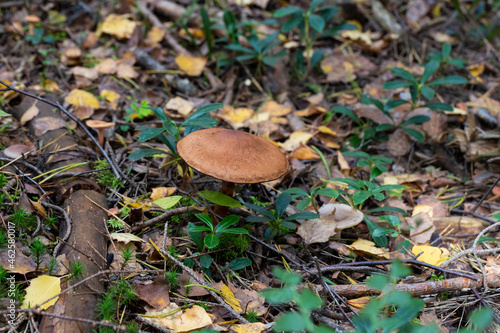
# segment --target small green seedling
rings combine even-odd
[[[48,250],[45,244],[38,240],[35,240],[29,245],[29,249],[31,254],[34,259],[36,266],[36,270],[38,270],[43,259],[43,255],[47,253],[49,251]]]
[[[239,217],[235,215],[229,215],[226,217],[218,224],[214,228],[214,225],[211,219],[208,215],[199,213],[201,214],[195,214],[200,220],[204,222],[206,226],[197,226],[192,223],[188,223],[188,230],[191,235],[195,233],[208,232],[210,233],[204,237],[203,243],[206,248],[211,249],[217,246],[220,242],[219,237],[223,234],[248,234],[248,230],[241,228],[229,228],[239,221]],[[198,237],[193,237],[194,240]]]
[[[429,81],[433,75],[440,67],[440,62],[436,60],[430,60],[425,66],[423,76],[416,78],[409,72],[402,68],[392,68],[391,71],[398,77],[404,79],[384,83],[382,87],[384,90],[388,90],[402,88],[409,88],[411,97],[412,109],[419,107],[419,101],[422,96],[429,101],[434,97],[436,92],[433,87],[442,85],[453,84],[464,84],[468,82],[466,78],[456,75],[448,76],[431,81]],[[427,107],[436,111],[440,110],[449,111],[453,110],[449,104],[437,102],[423,105],[421,107]]]
[[[348,151],[341,153],[345,156],[349,156],[359,158],[356,165],[361,168],[366,167],[370,174],[370,181],[371,181],[378,176],[384,172],[388,170],[386,166],[392,164],[392,159],[384,156],[378,155],[373,156],[367,153],[360,151]]]
[[[228,45],[224,48],[241,53],[235,59],[240,62],[253,62],[257,63],[256,73],[260,76],[263,64],[271,67],[275,65],[279,58],[286,55],[285,49],[274,54],[270,54],[274,47],[280,44],[280,42],[277,38],[279,32],[275,32],[261,39],[255,34],[246,37],[250,48],[234,43]]]
[[[318,212],[318,206],[313,196],[320,195],[332,198],[337,198],[339,194],[338,191],[334,190],[334,189],[317,186],[318,187],[314,187],[308,192],[300,188],[294,187],[286,190],[282,192],[286,193],[290,193],[292,195],[292,199],[303,198],[296,206],[297,210],[301,211],[308,207],[312,203],[313,206],[316,212]]]
[[[278,317],[273,328],[277,332],[300,332],[305,331],[311,333],[333,333],[334,331],[327,327],[322,325],[316,326],[311,318],[311,312],[321,307],[323,303],[322,299],[313,291],[305,288],[300,291],[298,287],[302,279],[299,275],[288,272],[277,267],[273,267],[273,272],[274,276],[285,284],[282,288],[273,288],[262,291],[261,295],[265,298],[267,302],[273,305],[283,305],[293,302],[299,311],[289,311],[284,313]]]
[[[182,124],[178,125],[172,120],[168,119],[162,108],[157,107],[155,108],[149,107],[158,118],[162,120],[162,128],[153,128],[145,126],[141,126],[137,129],[143,132],[138,137],[140,142],[145,142],[157,138],[167,146],[170,150],[167,154],[173,157],[172,163],[180,161],[181,159],[177,152],[176,146],[181,137],[181,129],[184,128],[184,136],[201,128],[207,128],[217,126],[217,120],[210,118],[210,112],[214,111],[222,107],[222,103],[214,103],[200,108],[185,120]],[[165,154],[164,150],[151,148],[147,149],[142,149],[134,152],[129,155],[129,159],[133,161],[138,160],[144,157],[152,156],[158,154]]]
[[[269,226],[265,231],[264,235],[267,240],[273,239],[280,230],[287,230],[291,229],[294,230],[298,227],[293,221],[319,218],[318,214],[310,212],[301,212],[293,214],[285,218],[283,216],[287,207],[288,207],[292,199],[291,193],[283,192],[276,198],[276,210],[272,211],[269,211],[257,205],[247,203],[243,203],[246,207],[264,216],[250,216],[246,218],[246,222],[269,222]]]
[[[452,48],[450,44],[446,43],[442,45],[442,50],[439,52],[432,52],[428,55],[432,58],[430,59],[439,62],[441,66],[448,64],[462,69],[466,66],[466,61],[457,58],[453,58],[450,56]]]

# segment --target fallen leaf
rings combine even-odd
[[[441,32],[430,32],[430,35],[438,42],[443,44],[446,43],[450,44],[454,44],[457,42],[457,38],[445,33]]]
[[[352,250],[377,257],[381,257],[386,259],[390,259],[390,255],[383,249],[376,246],[375,243],[364,239],[359,239],[349,246]]]
[[[16,251],[15,258],[12,264],[12,252],[9,253],[9,248],[5,248],[0,251],[0,265],[6,270],[12,273],[16,273],[24,275],[28,273],[36,271],[36,265],[34,261],[16,249],[13,249]],[[11,259],[11,262],[8,260]]]
[[[40,136],[49,131],[54,130],[65,127],[67,125],[66,124],[63,119],[59,118],[51,117],[39,117],[34,120],[33,121],[32,125],[34,129],[34,132],[36,136]]]
[[[309,133],[298,131],[297,132],[293,132],[286,141],[281,144],[281,146],[285,151],[289,151],[289,152],[293,151],[297,148],[302,144],[306,144],[313,136],[314,135]]]
[[[344,38],[349,39],[353,41],[358,41],[368,46],[372,44],[372,40],[370,36],[370,31],[363,32],[356,30],[347,30],[343,32],[342,32],[341,36]]]
[[[427,263],[433,265],[438,266],[443,262],[444,262],[443,254],[440,248],[435,247],[426,245],[415,245],[411,250],[414,255],[417,255],[423,252],[417,259],[419,261]]]
[[[24,154],[35,150],[35,148],[33,147],[21,144],[15,144],[6,148],[3,152],[5,156],[9,158],[16,159],[20,157]]]
[[[94,68],[98,73],[105,74],[112,74],[116,72],[117,65],[117,61],[114,61],[116,60],[110,58],[106,58],[94,67]]]
[[[92,81],[96,80],[98,77],[98,73],[95,68],[89,68],[77,66],[71,69],[70,72],[71,73],[76,77],[76,76],[80,76]]]
[[[139,297],[153,307],[158,311],[162,311],[170,304],[169,295],[169,286],[164,277],[159,276],[153,282],[145,285],[138,284],[134,285],[135,291]]]
[[[186,271],[182,271],[184,272],[179,276],[179,293],[184,296],[193,297],[203,296],[211,294],[205,289],[206,288],[195,286],[186,288],[186,285],[193,284],[198,284],[198,282],[191,277]],[[199,273],[195,272],[196,275],[203,281],[205,281],[203,273]],[[188,294],[186,294],[186,289],[188,289]]]
[[[104,33],[110,34],[119,39],[130,38],[136,26],[136,22],[130,20],[128,15],[123,15],[110,14],[106,18],[102,24],[101,28]]]
[[[121,63],[117,65],[116,69],[116,73],[118,77],[119,78],[134,79],[138,77],[139,75],[134,69],[132,65]]]
[[[152,189],[152,193],[150,197],[153,202],[157,200],[162,198],[171,196],[172,195],[176,192],[177,188],[175,187],[158,187]]]
[[[144,240],[133,234],[127,233],[111,233],[110,236],[110,238],[119,242],[123,242],[123,243],[127,244],[130,242],[145,242]]]
[[[56,295],[60,293],[61,289],[60,285],[61,283],[60,278],[46,275],[42,275],[31,280],[30,282],[30,286],[26,288],[26,295],[21,306],[22,309],[26,309],[35,307],[37,305],[42,303]],[[51,300],[43,304],[39,307],[41,310],[45,310],[56,303],[59,297],[56,297]]]
[[[194,57],[189,55],[183,54],[179,54],[175,59],[177,66],[189,76],[200,76],[203,71],[207,62],[207,58],[203,57]]]
[[[159,27],[155,26],[153,26],[148,32],[145,42],[152,44],[154,43],[158,43],[162,41],[165,35],[165,30]]]
[[[292,158],[295,158],[300,160],[304,160],[319,159],[320,157],[312,148],[303,144],[302,144],[296,149],[295,149],[292,155]]]
[[[186,100],[181,97],[174,97],[169,100],[166,105],[166,109],[177,111],[179,113],[184,116],[188,116],[193,110],[195,105],[193,102]]]
[[[194,306],[184,311],[180,314],[178,312],[173,315],[164,318],[164,314],[172,312],[171,306],[160,312],[154,311],[148,311],[146,314],[148,319],[159,325],[175,332],[188,332],[196,330],[212,324],[212,320],[205,310],[205,309],[195,304]]]
[[[228,286],[224,284],[223,283],[220,289],[222,293],[222,295],[224,299],[236,312],[241,313],[243,310],[240,305],[240,301],[235,297],[234,293],[230,290]]]
[[[32,106],[27,109],[23,114],[20,120],[20,124],[23,126],[28,122],[34,118],[39,114],[39,110],[37,106],[36,107],[37,101],[35,101],[32,105]]]
[[[429,241],[432,235],[436,228],[433,224],[432,218],[426,213],[420,213],[406,220],[409,226],[414,227],[410,231],[410,239],[415,242],[419,244],[423,244]]]
[[[357,225],[363,220],[364,214],[360,211],[355,209],[348,205],[333,203],[323,205],[318,211],[320,218],[316,219],[304,220],[298,228],[297,232],[303,239],[306,244],[319,243],[328,241],[330,237],[334,235],[337,230],[342,230]]]
[[[266,325],[262,323],[258,323],[238,324],[232,325],[231,328],[233,330],[237,333],[259,333],[263,332],[266,328]]]
[[[292,107],[290,106],[283,105],[271,100],[268,100],[264,105],[260,111],[260,112],[267,113],[272,117],[276,117],[283,116],[288,114],[292,111]]]
[[[368,302],[372,300],[374,298],[367,296],[362,297],[353,299],[346,300],[349,305],[357,310],[360,310],[364,308]]]
[[[252,109],[244,108],[235,108],[226,104],[221,110],[218,115],[218,116],[231,125],[233,129],[237,129],[245,126],[245,123],[253,117],[255,113]]]
[[[97,98],[92,94],[86,91],[78,89],[73,89],[67,97],[66,95],[65,101],[71,105],[76,106],[88,106],[94,108],[99,108],[99,102]]]
[[[122,96],[114,91],[103,89],[100,94],[101,97],[105,98],[106,101],[110,103],[109,104],[113,110],[115,110],[117,106],[117,100]]]

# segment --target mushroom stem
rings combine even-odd
[[[234,192],[235,183],[232,182],[222,181],[221,193],[226,195],[230,197],[232,197]],[[229,209],[229,207],[225,206],[216,205],[214,210],[214,214],[217,216],[218,215],[222,218],[226,217],[228,213]]]
[[[98,141],[102,148],[104,145],[104,129],[97,129],[98,133]]]

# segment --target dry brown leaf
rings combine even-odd
[[[200,76],[203,71],[207,62],[207,58],[203,57],[196,57],[184,54],[179,54],[175,59],[177,66],[189,76]]]
[[[119,39],[130,38],[136,26],[136,22],[130,20],[128,15],[123,15],[110,14],[106,18],[102,24],[101,30],[105,33],[110,34]]]
[[[321,157],[312,148],[303,144],[302,144],[296,149],[295,149],[292,155],[292,158],[295,158],[299,160],[305,160],[318,159]]]
[[[262,323],[256,323],[240,324],[232,325],[231,328],[233,330],[237,333],[259,333],[263,332],[266,328],[266,325]]]
[[[116,71],[117,65],[117,61],[114,61],[116,60],[110,58],[106,58],[94,67],[94,68],[98,73],[105,74],[114,74]]]
[[[193,102],[186,100],[181,97],[174,97],[169,100],[166,105],[166,109],[177,111],[180,114],[184,116],[188,116],[193,110],[195,105]]]
[[[33,120],[33,124],[34,130],[36,136],[39,136],[49,131],[65,127],[66,123],[61,118],[49,117],[40,117]]]
[[[98,73],[95,68],[89,68],[77,66],[73,67],[70,71],[75,77],[80,76],[89,80],[92,81],[96,80],[98,77]]]
[[[35,148],[27,145],[19,144],[15,144],[6,148],[3,152],[5,156],[9,158],[16,159],[20,157],[24,154],[35,150]]]
[[[34,118],[39,114],[39,110],[37,106],[36,107],[37,101],[35,101],[23,114],[20,120],[20,124],[23,126]]]
[[[387,148],[389,152],[392,156],[403,156],[407,155],[410,151],[412,146],[412,140],[404,130],[399,129],[394,132],[390,134],[387,144]]]
[[[323,205],[318,211],[320,218],[318,219],[305,220],[298,228],[297,232],[303,239],[306,244],[319,243],[328,241],[330,237],[334,235],[336,231],[352,227],[358,224],[362,221],[364,216],[362,212],[353,208],[349,205],[332,203]]]
[[[0,265],[6,270],[12,273],[16,273],[24,275],[31,272],[35,272],[36,268],[35,262],[30,258],[26,256],[16,248],[14,249],[15,253],[15,259],[13,263],[9,262],[9,260],[12,256],[12,250],[5,248],[0,251]]]
[[[186,288],[185,286],[189,284],[198,284],[198,282],[191,277],[186,271],[182,271],[184,272],[179,276],[179,293],[184,296],[193,297],[209,295],[210,293],[204,288],[195,286],[193,287],[189,287],[189,295],[186,295]],[[203,273],[199,273],[195,272],[195,273],[201,280],[205,281]]]
[[[150,283],[145,285],[135,284],[135,291],[139,297],[153,307],[155,310],[160,311],[164,310],[170,304],[169,295],[169,286],[164,277],[159,277]]]
[[[119,63],[116,68],[116,73],[118,77],[119,78],[134,79],[138,77],[139,75],[134,69],[132,65],[124,63]]]
[[[433,223],[432,219],[427,213],[423,212],[424,213],[419,213],[413,216],[407,220],[408,225],[414,228],[410,230],[410,239],[415,242],[419,244],[423,244],[428,242],[436,228]]]
[[[147,311],[146,315],[147,315],[146,319],[155,323],[174,332],[187,332],[194,331],[212,324],[212,320],[205,310],[205,309],[197,305],[195,305],[181,313],[173,311],[178,308],[173,302],[167,308],[162,311]],[[171,313],[174,312],[174,314],[169,316],[164,315]]]

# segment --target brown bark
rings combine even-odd
[[[97,191],[99,187],[94,181],[86,179],[79,180],[74,178],[69,182],[58,186],[56,200],[66,199],[64,204],[71,219],[71,233],[67,242],[61,249],[59,254],[65,253],[71,262],[79,262],[84,265],[84,275],[91,275],[105,268],[106,249],[105,228],[104,224],[107,217],[106,213],[94,205],[88,198],[105,208],[107,205],[105,197]],[[36,136],[39,146],[44,147],[42,152],[47,157],[44,165],[45,171],[77,163],[87,161],[86,157],[66,128],[58,128]],[[61,296],[60,296],[56,304],[46,311],[70,317],[78,317],[94,320],[96,307],[99,295],[105,288],[97,277]],[[93,330],[91,324],[54,318],[49,316],[44,316],[39,328],[41,332],[89,332]],[[60,118],[59,112],[54,112],[53,107],[39,101],[37,105],[39,113],[29,124],[30,131],[35,137],[37,132],[33,124],[42,117],[49,117]],[[33,99],[24,97],[22,103],[13,109],[13,114],[16,118],[20,119],[26,110],[34,103]],[[87,164],[68,170],[72,172],[81,172],[90,170]],[[66,234],[67,226],[63,221],[60,226],[60,237]],[[61,286],[65,288],[69,286],[71,283]]]

